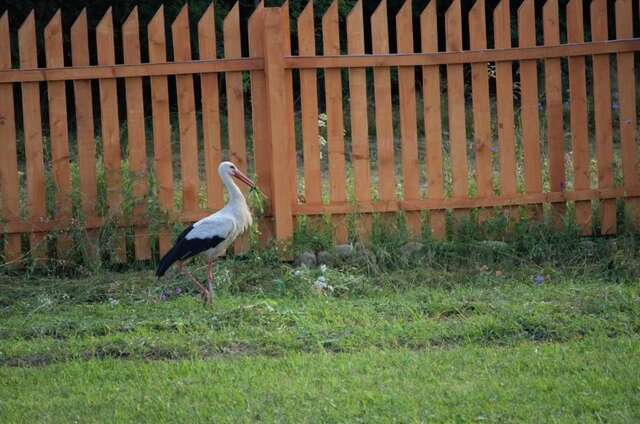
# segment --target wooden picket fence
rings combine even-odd
[[[68,229],[81,224],[90,239],[111,217],[118,216],[113,258],[119,262],[127,261],[127,242],[136,260],[150,259],[157,235],[160,254],[170,247],[173,235],[165,228],[156,235],[148,230],[149,173],[153,170],[159,205],[171,218],[190,223],[222,206],[225,197],[215,169],[225,155],[246,171],[251,157],[259,184],[268,197],[263,233],[284,242],[292,237],[296,215],[331,215],[337,243],[347,241],[346,215],[361,214],[360,232],[366,233],[369,214],[405,211],[410,230],[421,235],[422,211],[428,211],[428,224],[435,237],[444,237],[447,209],[460,218],[479,207],[481,220],[497,207],[514,218],[523,205],[531,218],[540,218],[543,204],[550,204],[555,217],[563,216],[568,202],[575,202],[576,221],[586,235],[592,232],[592,202],[597,201],[601,234],[616,233],[616,199],[625,199],[627,220],[634,224],[640,217],[636,144],[638,140],[634,52],[640,50],[640,39],[633,37],[633,0],[615,0],[615,39],[609,39],[606,0],[591,1],[590,22],[583,22],[583,0],[569,0],[566,12],[566,43],[561,43],[559,0],[547,0],[543,9],[543,28],[536,29],[534,0],[524,0],[513,14],[508,0],[504,0],[492,11],[494,34],[487,34],[485,1],[476,0],[468,15],[470,49],[463,51],[463,18],[460,0],[454,0],[445,13],[446,51],[439,51],[435,0],[415,18],[408,0],[394,18],[398,29],[396,43],[390,43],[386,2],[382,0],[370,19],[372,51],[365,51],[365,18],[360,0],[341,23],[337,1],[321,16],[322,56],[317,53],[312,0],[297,19],[297,55],[291,55],[289,7],[257,7],[248,21],[249,57],[242,57],[239,5],[230,10],[223,23],[224,59],[218,59],[213,4],[205,12],[197,24],[198,59],[192,57],[188,10],[186,5],[171,24],[173,61],[167,61],[164,13],[162,6],[147,25],[148,61],[141,62],[140,25],[135,7],[120,29],[125,62],[116,64],[113,19],[109,9],[96,28],[96,46],[89,45],[86,12],[78,16],[70,32],[72,66],[65,66],[60,12],[44,28],[46,67],[38,67],[35,18],[32,12],[18,30],[19,68],[13,68],[8,14],[0,18],[0,172],[5,263],[16,263],[28,252],[34,259],[47,257],[46,234],[54,231],[58,254],[63,254],[75,242]],[[75,122],[82,220],[73,212],[69,122]],[[131,216],[122,216],[122,149],[126,141],[128,169],[135,177],[131,194],[138,200]],[[173,169],[170,109],[178,111],[180,169]],[[224,155],[221,138],[220,81],[224,81],[229,152]],[[124,79],[126,99],[126,140],[121,139],[117,79]],[[108,214],[97,214],[99,165],[105,169]],[[46,211],[46,175],[49,170],[55,184],[55,212]],[[42,126],[40,86],[45,85],[48,99],[48,128]],[[152,113],[152,149],[147,148],[144,106]],[[92,79],[99,83],[99,117],[93,117]],[[243,73],[249,73],[251,110],[245,112]],[[320,144],[319,112],[326,113],[326,145]],[[16,89],[21,93],[15,105],[22,108],[22,128],[18,127],[13,100]],[[246,116],[250,114],[253,152],[247,152]],[[620,156],[622,183],[616,185],[614,151]],[[324,83],[324,111],[319,108],[318,75]],[[595,158],[590,154],[590,125],[595,127]],[[170,105],[169,85],[175,77],[176,105]],[[592,158],[596,162],[597,184],[591,184]],[[417,38],[412,32],[414,19],[419,19],[421,32]],[[181,210],[175,210],[174,192],[181,192]],[[516,134],[517,105],[521,113],[521,134]],[[67,103],[74,101],[75,116],[67,116]],[[196,121],[199,110],[202,118],[201,144]],[[98,63],[90,64],[90,50],[96,48]],[[568,91],[570,108],[565,111],[562,94]],[[517,28],[518,47],[512,45],[512,28]],[[340,40],[340,26],[346,24],[347,40]],[[73,99],[67,98],[66,83],[73,84]],[[146,78],[150,79],[150,97],[142,89]],[[299,80],[299,102],[294,100],[294,85]],[[195,83],[200,83],[201,98],[195,98]],[[394,129],[394,113],[399,115],[399,129]],[[24,158],[18,158],[19,143],[23,143]],[[397,73],[397,94],[390,78]],[[611,75],[611,61],[615,61],[617,75]],[[347,184],[348,175],[353,182],[352,195]],[[447,110],[441,110],[442,97],[446,98]],[[570,126],[565,128],[565,115],[570,114]],[[296,150],[296,137],[301,141],[302,151]],[[134,237],[124,238],[126,227]],[[50,142],[50,159],[44,152]],[[373,104],[373,120],[367,110]],[[419,37],[420,51],[413,44]],[[102,143],[96,143],[96,128]]]

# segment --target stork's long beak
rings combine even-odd
[[[247,185],[252,188],[256,188],[256,187],[255,183],[239,170],[236,169],[233,173],[232,176],[233,176]]]
[[[239,170],[237,169],[233,172],[232,176],[233,176],[239,180],[246,184],[253,189],[257,190],[263,198],[266,198],[266,196],[254,182]]]

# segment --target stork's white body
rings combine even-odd
[[[227,249],[237,237],[247,230],[252,224],[252,217],[246,201],[244,197],[236,185],[231,181],[235,188],[239,193],[236,197],[231,197],[229,202],[219,211],[200,220],[193,224],[193,228],[185,237],[188,239],[200,239],[211,238],[215,236],[225,239],[216,246],[205,251],[205,253],[210,259],[214,259],[224,255]]]

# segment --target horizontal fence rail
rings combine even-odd
[[[291,69],[358,68],[407,66],[421,66],[446,65],[472,63],[530,60],[606,54],[632,52],[640,50],[640,39],[628,39],[576,44],[541,46],[529,48],[515,48],[452,52],[397,54],[384,54],[321,56],[287,56],[284,60],[285,67]]]
[[[198,19],[196,28],[191,28],[186,4],[169,24],[162,6],[147,23],[140,22],[135,6],[123,22],[115,22],[111,8],[89,29],[86,10],[66,29],[59,12],[43,27],[44,44],[38,48],[39,29],[33,12],[12,33],[7,12],[0,17],[0,183],[3,262],[14,265],[33,260],[99,257],[114,262],[155,259],[170,248],[176,228],[199,219],[224,205],[224,191],[216,173],[218,162],[227,158],[255,177],[267,197],[259,222],[261,242],[291,240],[298,221],[322,216],[331,224],[334,240],[341,243],[368,236],[373,216],[402,212],[410,234],[420,238],[424,226],[438,239],[462,221],[506,217],[508,221],[549,219],[556,226],[570,217],[585,235],[619,232],[622,215],[626,228],[640,230],[640,179],[638,175],[638,56],[640,39],[632,33],[639,8],[632,0],[544,1],[522,0],[513,11],[509,0],[502,0],[492,9],[481,0],[468,4],[455,0],[442,12],[433,0],[416,17],[410,0],[394,11],[383,0],[375,5],[359,1],[343,16],[336,0],[318,16],[310,0],[296,17],[291,15],[287,1],[280,7],[257,6],[244,25],[237,2],[217,27],[214,3]],[[250,248],[247,235],[233,245],[239,254]]]
[[[205,73],[238,72],[264,69],[264,62],[262,58],[245,58],[243,59],[201,60],[181,62],[137,64],[100,65],[80,67],[8,70],[0,71],[0,83],[22,82],[59,81],[116,78],[149,77],[158,76],[198,74]]]

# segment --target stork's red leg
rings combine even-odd
[[[213,284],[213,265],[214,259],[210,256],[208,263],[208,288],[210,296],[209,301],[211,301],[211,299],[214,295]]]
[[[181,272],[192,280],[193,283],[196,287],[207,300],[210,296],[210,295],[207,289],[203,286],[198,281],[184,266],[183,262],[178,262],[178,267]]]

